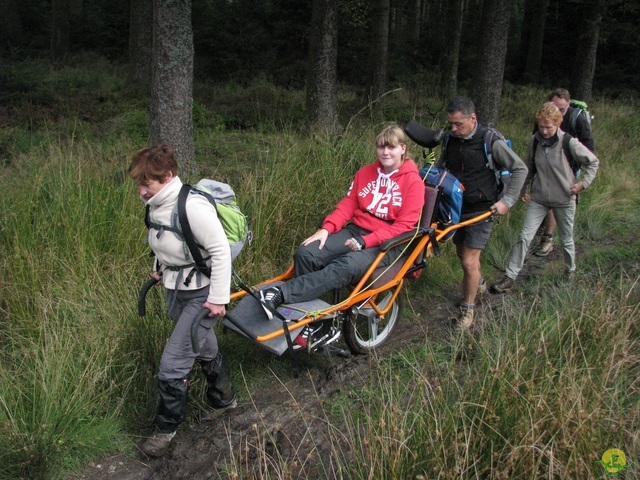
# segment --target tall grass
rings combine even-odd
[[[583,282],[572,294],[537,285],[503,307],[474,342],[474,353],[464,364],[454,360],[459,347],[445,339],[430,338],[424,347],[391,357],[373,383],[356,392],[359,407],[346,414],[348,455],[336,444],[330,462],[345,478],[476,477],[487,476],[584,478],[597,472],[590,459],[614,443],[630,452],[637,449],[637,375],[631,368],[638,359],[637,286],[628,260],[637,258],[638,246],[631,233],[638,227],[638,169],[637,122],[631,115],[632,107],[597,100],[592,107],[602,169],[593,187],[581,196],[577,226],[578,245],[609,243],[608,250],[585,253]],[[0,478],[60,478],[64,472],[105,451],[131,448],[134,438],[150,425],[155,409],[155,375],[162,348],[171,329],[159,289],[151,291],[146,318],[136,316],[137,289],[149,274],[142,205],[125,173],[131,154],[144,145],[144,108],[133,100],[132,107],[97,126],[74,120],[58,127],[43,121],[35,139],[19,128],[4,136],[0,209]],[[287,100],[282,93],[252,86],[249,105],[283,105],[288,119],[265,118],[270,109],[261,107],[259,116],[242,120],[243,109],[234,108],[235,121],[260,127],[240,133],[227,130],[224,105],[213,114],[204,100],[198,103],[197,148],[200,175],[225,180],[234,187],[254,233],[254,241],[235,262],[238,273],[250,284],[281,272],[290,263],[292,251],[346,192],[354,172],[376,155],[372,139],[384,123],[404,120],[398,112],[410,112],[441,125],[444,118],[432,115],[441,99],[428,99],[416,107],[409,91],[386,97],[381,114],[343,120],[350,128],[338,139],[317,138],[293,128],[299,95]],[[220,343],[236,385],[242,385],[240,366],[248,379],[240,394],[247,396],[268,377],[270,368],[289,364],[234,336]],[[504,102],[505,133],[516,141],[516,150],[523,155],[531,116],[544,92],[509,86]],[[430,299],[456,289],[461,275],[452,247],[445,245],[443,257],[432,259],[422,278],[409,289],[412,295]],[[486,278],[494,278],[520,227],[523,209],[519,207],[498,225],[483,266]],[[203,402],[203,380],[194,380],[192,392],[196,403]],[[629,240],[616,247],[617,237]],[[231,461],[240,469],[242,458]],[[268,461],[279,462],[277,452]]]
[[[1,472],[7,477],[25,476],[35,478],[54,474],[119,443],[118,437],[123,435],[122,398],[126,397],[136,365],[125,361],[119,350],[125,319],[131,309],[118,300],[123,296],[118,290],[127,284],[124,266],[132,264],[132,251],[139,259],[143,252],[141,236],[133,237],[131,189],[113,176],[113,157],[120,153],[87,145],[52,144],[15,159],[14,167],[4,171],[1,205],[2,275],[2,310],[0,314],[0,372],[1,424],[4,434],[0,439]]]
[[[351,478],[602,478],[602,466],[596,463],[607,449],[619,448],[635,459],[640,445],[637,434],[640,423],[638,377],[640,373],[640,340],[637,323],[640,295],[638,280],[619,273],[596,278],[597,290],[586,282],[573,291],[550,291],[536,299],[513,299],[488,320],[482,332],[470,343],[453,339],[449,345],[441,339],[428,339],[425,346],[397,354],[387,361],[358,399],[357,409],[351,404],[346,415],[353,450],[357,452]],[[461,349],[466,349],[465,360],[460,360]]]
[[[0,427],[5,434],[0,439],[0,477],[51,478],[106,450],[132,445],[130,434],[138,434],[150,426],[156,404],[155,377],[160,355],[171,328],[159,290],[149,294],[147,317],[139,318],[136,313],[137,290],[148,276],[151,266],[145,241],[143,206],[125,173],[131,154],[141,146],[135,143],[137,136],[95,143],[92,129],[78,121],[74,130],[28,148],[15,150],[9,163],[3,167],[0,204],[1,279],[0,342]],[[315,230],[317,223],[347,191],[351,176],[359,166],[372,160],[375,153],[372,134],[357,134],[338,143],[300,136],[292,132],[257,135],[249,153],[220,161],[213,157],[199,160],[201,175],[229,181],[235,188],[244,211],[249,215],[255,239],[235,264],[238,274],[251,283],[279,273],[289,264],[294,246]],[[223,352],[233,366],[242,361],[258,385],[274,358],[237,338],[225,343],[238,347]],[[191,388],[195,403],[202,403],[205,383],[197,376]],[[216,141],[226,142],[222,134]]]

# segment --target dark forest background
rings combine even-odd
[[[304,86],[307,63],[313,0],[192,0],[192,15],[195,57],[194,72],[195,79],[243,84],[259,77],[280,86],[299,88]],[[69,54],[91,51],[117,62],[129,61],[131,4],[129,0],[2,0],[2,27],[0,41],[4,60],[47,55],[62,59]],[[505,80],[514,83],[533,83],[549,87],[570,85],[574,58],[589,11],[590,0],[547,0],[540,2],[515,0],[510,3],[509,34]],[[392,83],[409,77],[437,75],[452,36],[447,28],[447,0],[392,0],[390,4],[388,81]],[[640,5],[638,0],[623,1],[609,0],[604,7],[598,42],[597,59],[593,88],[596,93],[614,95],[637,89],[640,70],[640,31],[637,27]],[[367,86],[373,2],[362,0],[343,0],[338,3],[338,81],[357,86]],[[458,71],[458,80],[462,86],[473,76],[480,25],[482,0],[463,1],[462,32]],[[544,4],[544,40],[539,71],[533,74],[524,72],[530,33],[537,23],[525,19],[530,3]],[[58,26],[52,27],[54,8],[59,8],[64,18],[57,18]],[[52,28],[58,29],[57,38],[52,38]]]
[[[640,0],[0,0],[0,427],[0,478],[82,478],[68,473],[88,466],[117,478],[130,465],[137,478],[277,478],[276,471],[294,478],[333,478],[329,475],[295,475],[312,462],[345,470],[345,478],[602,478],[601,455],[616,446],[629,455],[629,479],[638,472],[640,436],[639,338],[640,118]],[[192,429],[179,432],[175,453],[153,464],[137,459],[136,446],[149,432],[157,409],[156,368],[172,326],[158,288],[142,319],[136,309],[137,294],[150,269],[142,203],[126,173],[132,154],[149,144],[170,143],[175,149],[182,179],[216,178],[232,185],[255,234],[233,268],[251,286],[286,269],[298,244],[341,199],[357,169],[373,159],[375,135],[384,123],[413,121],[444,128],[446,100],[457,93],[473,98],[482,124],[495,123],[522,157],[528,148],[536,109],[557,86],[589,104],[601,167],[595,182],[580,199],[575,230],[580,269],[572,289],[561,286],[561,253],[531,261],[514,294],[483,301],[477,337],[469,344],[448,334],[462,272],[454,247],[448,245],[403,292],[405,333],[385,353],[362,364],[374,374],[366,380],[348,359],[303,355],[314,379],[305,390],[280,388],[281,374],[290,375],[290,363],[237,335],[226,335],[220,344],[243,403],[264,390],[277,392],[258,421],[233,416],[229,436],[196,425],[206,402],[206,381],[194,374]],[[483,275],[490,283],[500,275],[521,227],[526,205],[520,203],[497,226],[483,258]],[[319,423],[340,440],[316,442]],[[294,406],[289,391],[313,401],[313,408]],[[426,165],[433,157],[411,145],[416,161]],[[217,463],[211,453],[233,456]],[[290,428],[283,429],[279,418],[290,418]]]

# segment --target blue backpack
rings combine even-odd
[[[440,169],[428,164],[420,170],[420,174],[424,182],[437,190],[438,194],[438,198],[433,219],[442,227],[446,227],[456,224],[460,222],[463,199],[463,195],[464,187],[457,178],[446,169]]]

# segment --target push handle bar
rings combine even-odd
[[[409,138],[419,145],[426,148],[433,148],[437,147],[442,139],[444,133],[443,129],[435,130],[426,127],[411,119],[404,127],[405,132]]]
[[[152,287],[159,282],[155,278],[151,278],[144,284],[140,291],[138,299],[138,312],[139,316],[144,317],[146,314],[146,296],[148,292]]]

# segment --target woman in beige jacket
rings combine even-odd
[[[190,195],[186,203],[186,211],[194,238],[201,247],[201,253],[212,273],[208,278],[194,268],[194,261],[177,226],[177,200],[182,186],[172,148],[167,145],[159,145],[139,151],[135,154],[128,173],[137,186],[142,200],[148,206],[149,244],[155,255],[153,277],[164,285],[170,314],[175,326],[162,354],[158,375],[158,387],[160,402],[156,423],[158,431],[140,447],[149,456],[161,456],[167,451],[179,424],[185,420],[188,398],[188,375],[197,359],[207,380],[207,398],[211,406],[219,411],[237,406],[235,394],[218,348],[218,343],[213,328],[218,318],[226,314],[225,306],[230,299],[231,263],[230,246],[214,207],[203,195]],[[210,311],[208,318],[201,321],[198,331],[199,354],[193,352],[191,342],[191,323],[204,306]]]
[[[552,210],[556,218],[560,242],[562,246],[566,280],[572,281],[576,270],[575,255],[575,247],[573,233],[577,194],[588,187],[594,179],[600,162],[595,155],[576,139],[571,137],[559,128],[563,118],[561,112],[553,102],[547,102],[536,113],[538,131],[532,136],[525,161],[529,169],[529,173],[521,193],[522,200],[529,204],[525,217],[522,231],[519,239],[513,248],[506,269],[505,276],[491,287],[495,293],[504,293],[512,288],[525,260],[530,244],[547,213]],[[582,173],[578,180],[577,175],[579,169]],[[530,183],[530,193],[526,192]]]

